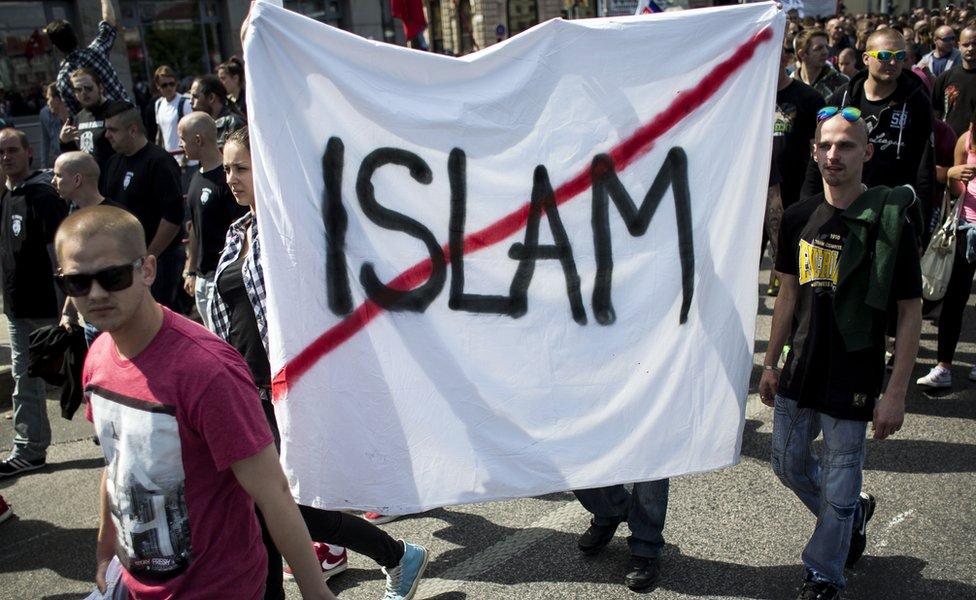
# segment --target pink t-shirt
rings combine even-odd
[[[976,223],[976,178],[968,183],[964,193],[962,208],[962,216],[965,221],[969,223]],[[976,153],[970,148],[970,132],[967,130],[963,135],[965,145],[967,152],[966,164],[971,165],[976,164]]]
[[[148,346],[132,360],[122,360],[110,335],[99,336],[90,349],[83,371],[83,383],[88,402],[88,417],[93,421],[105,456],[108,475],[107,486],[117,538],[116,552],[125,569],[123,577],[132,597],[140,600],[238,598],[244,600],[261,599],[266,575],[266,556],[252,500],[237,481],[229,466],[258,453],[273,441],[256,389],[239,353],[201,326],[164,308],[163,326]]]

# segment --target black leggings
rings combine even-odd
[[[938,323],[938,343],[937,358],[939,362],[951,363],[960,337],[963,313],[969,298],[976,269],[976,263],[969,263],[966,258],[966,231],[957,232],[955,253],[950,280],[943,300]]]
[[[299,504],[299,509],[309,531],[312,540],[341,546],[370,558],[383,567],[392,568],[398,565],[404,554],[403,544],[378,527],[360,517],[337,511],[319,509]]]
[[[383,530],[362,518],[337,511],[319,509],[299,504],[299,510],[313,541],[322,542],[344,547],[370,558],[383,567],[392,568],[398,565],[404,554],[404,546]],[[262,531],[262,537],[268,556],[268,569],[264,600],[285,600],[283,587],[282,558],[268,531],[261,513],[256,511]],[[270,398],[265,391],[262,396],[262,406],[274,436],[276,448],[280,448],[279,434]]]

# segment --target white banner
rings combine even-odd
[[[481,52],[458,59],[370,41],[265,3],[256,4],[245,44],[253,157],[283,463],[296,497],[305,504],[399,514],[441,506],[674,476],[724,467],[738,462],[757,308],[757,267],[771,152],[771,128],[784,17],[771,3],[641,17],[550,21]]]
[[[837,14],[837,0],[783,0],[783,10],[786,12],[796,9],[800,17],[804,17],[808,16],[812,17],[833,16]]]

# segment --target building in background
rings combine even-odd
[[[167,63],[183,76],[186,90],[191,76],[211,72],[232,54],[241,54],[239,27],[249,7],[249,0],[116,0],[121,30],[112,59],[123,83],[134,91],[133,97],[145,103],[152,93],[148,86],[154,69]],[[55,77],[60,59],[42,31],[45,25],[56,18],[73,23],[83,43],[94,38],[100,18],[100,0],[52,0],[18,1],[0,0],[0,116],[35,118],[43,103],[43,87]],[[421,0],[428,23],[426,36],[432,51],[460,56],[511,37],[541,22],[560,17],[569,19],[634,14],[638,0]],[[404,44],[403,25],[391,17],[390,0],[283,0],[286,8],[370,39]],[[891,7],[903,12],[911,5],[934,6],[934,0],[844,0],[849,13]],[[660,6],[689,8],[734,3],[738,0],[657,0]]]

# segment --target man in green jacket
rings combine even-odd
[[[845,586],[844,567],[852,567],[866,548],[866,524],[875,510],[875,498],[861,491],[867,422],[873,422],[874,438],[882,439],[897,432],[903,423],[905,394],[917,351],[921,319],[921,276],[915,235],[905,215],[915,198],[909,187],[868,189],[861,183],[863,165],[871,158],[874,148],[868,141],[867,128],[857,108],[826,107],[820,111],[813,152],[823,179],[824,193],[788,208],[782,220],[776,270],[781,281],[759,391],[762,402],[774,408],[772,463],[775,472],[817,518],[817,525],[802,555],[806,574],[798,598],[802,600],[833,600]],[[893,312],[898,313],[894,370],[882,395],[886,323]],[[822,459],[815,454],[811,444],[822,430],[825,439]],[[781,375],[777,362],[787,340],[791,348]]]

